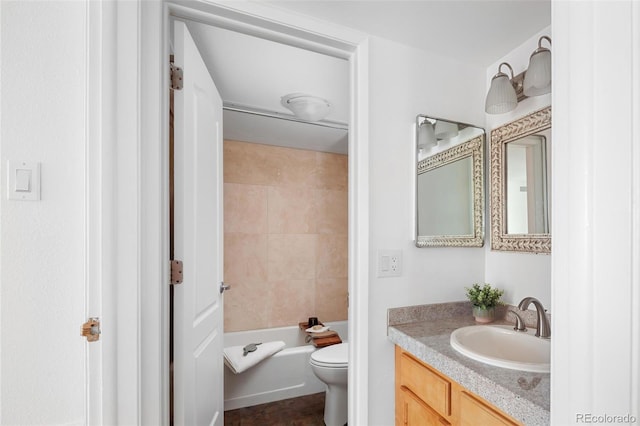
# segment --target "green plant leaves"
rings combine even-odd
[[[500,299],[504,293],[504,290],[493,288],[490,284],[486,283],[481,287],[477,282],[471,288],[465,287],[467,297],[473,305],[481,308],[486,309],[502,304]]]

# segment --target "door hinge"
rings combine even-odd
[[[171,89],[176,90],[182,90],[183,86],[183,69],[171,63],[170,66],[170,85]]]
[[[100,323],[99,318],[93,317],[88,319],[88,321],[83,324],[81,330],[81,336],[85,336],[88,342],[93,342],[98,341],[101,333]]]
[[[183,262],[179,260],[171,260],[171,279],[170,284],[174,285],[177,284],[181,284],[183,281]]]

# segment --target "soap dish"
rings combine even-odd
[[[316,333],[325,332],[329,330],[329,328],[328,326],[325,326],[315,329],[312,327],[309,328],[305,330],[305,332],[312,333]]]

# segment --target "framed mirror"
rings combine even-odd
[[[416,247],[482,247],[484,243],[484,147],[485,133],[484,129],[466,124],[422,115],[418,115],[416,125],[417,154],[416,185]]]
[[[491,246],[493,250],[539,253],[551,253],[550,197],[551,107],[547,107],[491,131],[490,165],[491,229]]]

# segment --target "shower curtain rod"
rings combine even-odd
[[[248,106],[230,103],[223,103],[223,109],[225,110],[273,118],[313,125],[342,130],[348,130],[348,126],[346,123],[329,120],[322,120],[314,122],[303,120],[291,115],[276,112]]]

